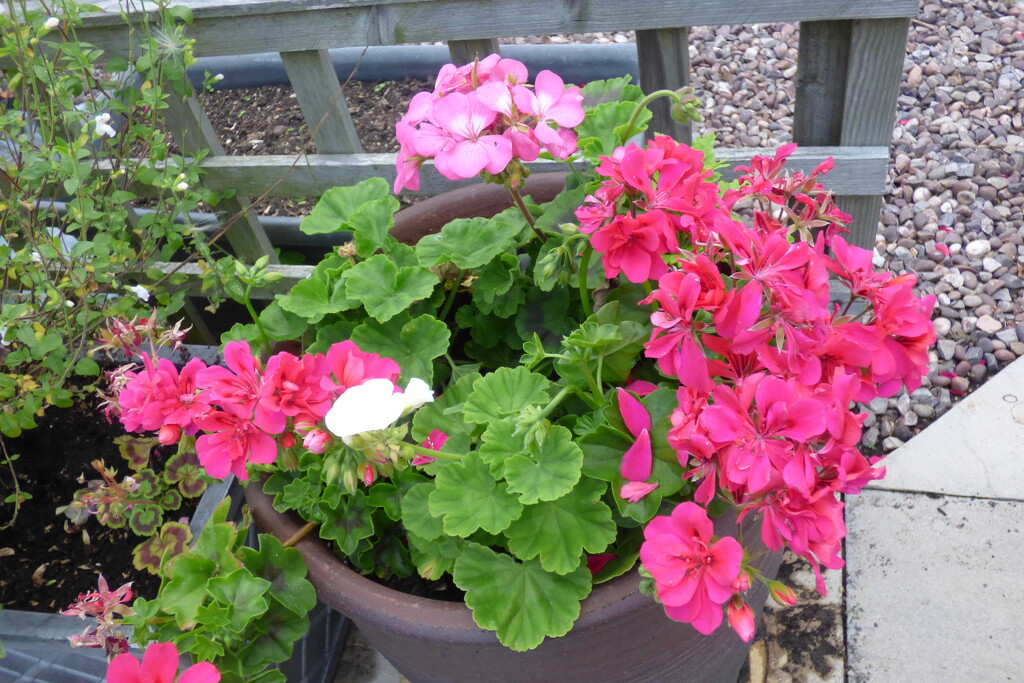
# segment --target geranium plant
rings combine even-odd
[[[227,336],[224,367],[200,369],[190,385],[153,384],[144,371],[132,381],[154,385],[151,403],[124,405],[123,421],[156,404],[187,434],[195,433],[199,460],[211,476],[260,482],[279,510],[295,510],[358,571],[380,577],[452,577],[477,621],[513,650],[526,650],[570,630],[591,587],[638,566],[669,617],[711,634],[725,619],[747,641],[755,631],[745,592],[762,580],[779,600],[792,602],[792,591],[760,574],[742,540],[715,536],[711,519],[732,507],[740,519],[759,519],[761,541],[773,552],[787,547],[819,569],[841,567],[844,495],[855,493],[885,470],[857,449],[863,418],[854,404],[919,386],[934,335],[929,319],[934,301],[913,295],[914,278],[873,272],[870,252],[848,245],[842,236],[847,220],[817,179],[831,168],[827,160],[810,174],[784,172],[791,144],[738,170],[738,182],[721,183],[709,138],[690,147],[658,135],[645,144],[634,140],[651,118],[645,106],[656,96],[672,97],[678,115],[693,119],[693,98],[678,92],[643,93],[625,78],[568,87],[553,72],[540,72],[531,86],[523,64],[493,55],[472,64],[442,68],[433,91],[415,96],[396,133],[401,144],[395,189],[414,188],[426,159],[452,180],[479,176],[508,188],[514,205],[493,217],[457,219],[410,245],[389,235],[398,203],[380,178],[328,191],[302,226],[307,233],[350,231],[353,239],[260,313],[254,324],[237,326]],[[562,160],[568,169],[563,193],[541,206],[522,193],[527,163],[541,157]],[[302,342],[298,353],[271,348],[280,339]],[[842,303],[831,301],[830,279],[846,291]]]

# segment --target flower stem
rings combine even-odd
[[[446,320],[454,302],[461,281],[463,276],[461,270],[459,276],[454,281],[451,289],[439,314],[438,319],[442,321]]]
[[[546,241],[546,236],[539,230],[535,226],[534,218],[526,206],[524,201],[517,188],[509,185],[508,189],[515,203],[523,215],[532,230],[542,243]]]
[[[282,544],[285,547],[292,547],[304,538],[318,526],[318,523],[314,522],[307,522],[303,527],[298,530]]]
[[[660,97],[671,97],[678,100],[678,94],[671,90],[663,89],[654,92],[648,95],[638,103],[637,107],[627,124],[625,131],[622,137],[623,145],[633,136],[633,129],[636,124],[640,114],[651,102]]]
[[[271,344],[269,336],[266,332],[258,315],[252,305],[251,298],[251,292],[253,288],[253,284],[249,283],[245,292],[244,299],[244,306],[252,318],[263,339],[263,345],[266,352],[269,353],[271,349]]]
[[[461,455],[427,448],[420,445],[404,443],[403,450],[409,451],[414,454],[421,454],[438,459],[452,461],[462,460],[463,456]]]
[[[593,252],[593,246],[588,242],[580,259],[579,270],[579,281],[578,286],[581,304],[585,317],[588,318],[593,314],[593,310],[587,285],[587,279],[590,259]]]

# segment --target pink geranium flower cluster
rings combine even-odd
[[[408,112],[397,124],[396,133],[401,147],[397,157],[397,175],[394,187],[396,194],[403,188],[419,190],[419,170],[424,160],[433,159],[437,171],[450,180],[472,178],[483,171],[498,175],[515,159],[527,162],[536,160],[542,149],[563,160],[576,151],[576,134],[570,129],[583,121],[582,94],[577,86],[566,86],[560,77],[548,70],[539,72],[532,87],[528,85],[528,71],[521,62],[493,54],[465,66],[444,65],[438,75],[433,92],[421,92],[411,100]]]
[[[176,646],[172,643],[155,642],[147,646],[141,662],[129,653],[118,654],[109,664],[106,677],[107,683],[219,683],[221,675],[215,666],[208,662],[200,662],[192,665],[179,673],[179,654]]]
[[[832,168],[826,161],[810,175],[782,175],[785,160],[795,146],[789,145],[741,170],[739,187],[720,195],[700,152],[658,136],[644,149],[631,145],[602,160],[598,173],[606,179],[576,214],[610,277],[621,273],[631,282],[650,283],[651,293],[639,303],[653,305],[653,330],[644,352],[664,374],[680,381],[668,439],[687,477],[697,485],[693,500],[704,506],[721,494],[746,514],[763,514],[762,537],[766,547],[779,551],[785,544],[812,564],[824,593],[820,567],[841,568],[840,548],[845,532],[841,495],[856,492],[885,472],[857,449],[865,416],[852,413],[850,404],[919,387],[935,335],[930,319],[935,299],[914,296],[915,277],[875,273],[869,251],[849,245],[840,235],[850,218],[838,210],[816,177]],[[720,624],[724,607],[741,634],[752,635],[740,594],[750,582],[741,571],[741,553],[726,539],[712,542],[708,516],[698,504],[682,503],[670,517],[656,517],[647,527],[641,557],[670,616],[708,633]],[[637,501],[653,490],[648,416],[637,398],[620,388],[618,407],[635,442],[622,459],[623,499]],[[843,306],[830,303],[829,273],[849,288],[851,301]]]
[[[162,358],[156,361],[143,353],[143,370],[128,374],[128,380],[116,399],[120,420],[128,431],[159,431],[162,444],[177,443],[182,434],[192,435],[202,431],[195,443],[198,459],[209,475],[218,479],[233,474],[245,482],[247,463],[269,464],[276,460],[279,447],[290,448],[299,440],[312,452],[323,453],[333,437],[321,426],[334,401],[349,388],[373,379],[396,380],[401,370],[395,361],[362,351],[352,341],[346,341],[332,345],[326,354],[308,354],[298,357],[283,350],[270,357],[265,366],[252,352],[247,342],[229,342],[224,349],[225,366],[208,366],[198,359],[190,360],[179,373],[170,361]]]

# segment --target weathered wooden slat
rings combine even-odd
[[[640,74],[640,86],[646,94],[661,89],[676,90],[690,84],[688,42],[689,28],[642,29],[636,32],[637,55]],[[653,116],[648,128],[649,132],[663,133],[689,145],[692,140],[691,126],[675,121],[670,115],[671,101],[667,98],[660,98],[649,106]]]
[[[299,266],[274,264],[267,267],[267,272],[273,272],[281,274],[282,278],[273,285],[263,288],[254,288],[250,295],[253,300],[268,300],[279,294],[287,293],[297,282],[308,277],[313,270],[313,266]],[[183,276],[187,279],[184,288],[198,292],[201,282],[202,270],[196,263],[158,262],[153,264],[152,268],[166,274],[173,274]]]
[[[207,149],[211,151],[211,156],[224,156],[224,150],[209,119],[194,94],[183,99],[172,94],[166,101],[168,107],[164,115],[165,122],[184,153],[188,154]],[[271,262],[276,263],[277,257],[270,242],[249,205],[247,197],[237,194],[221,201],[217,210],[225,216],[243,215],[227,230],[226,238],[237,256],[250,263],[267,254]],[[235,188],[224,187],[220,191]]]
[[[327,49],[295,52],[281,52],[281,59],[319,153],[359,153],[362,147]]]
[[[352,155],[311,155],[298,160],[292,155],[228,156],[209,157],[202,162],[205,185],[216,191],[233,188],[244,195],[269,190],[268,196],[320,196],[327,188],[354,184],[363,179],[376,176],[392,182],[395,176],[394,154],[356,154]],[[829,155],[835,159],[835,168],[823,181],[829,189],[841,188],[845,195],[862,195],[881,194],[885,189],[885,175],[889,158],[888,147],[801,147],[790,158],[787,168],[808,172]],[[728,165],[721,170],[727,180],[736,176],[731,170],[734,165],[747,165],[754,154],[774,155],[774,149],[756,148],[715,150],[717,158]],[[417,194],[433,195],[478,180],[452,181],[441,177],[428,162],[421,170],[421,190]],[[565,170],[564,164],[539,161],[528,165],[533,172]],[[143,191],[144,186],[132,190]]]
[[[491,54],[500,54],[500,50],[498,42],[495,38],[486,38],[488,39],[466,40],[452,40],[447,43],[453,64],[458,65],[462,65],[474,61],[474,59],[482,59]]]
[[[850,50],[850,39],[853,27],[850,21],[801,22],[799,42],[793,129],[793,140],[801,145],[838,145],[841,139]]]
[[[657,29],[668,25],[682,27],[723,24],[816,21],[849,19],[909,17],[916,15],[918,0],[816,0],[773,0],[769,3],[740,0],[518,0],[513,11],[497,9],[494,3],[474,0],[403,0],[392,2],[288,2],[212,3],[190,0],[196,15],[188,33],[196,39],[195,56],[203,56],[326,49],[336,47],[479,39],[510,36],[636,29]],[[87,16],[87,25],[78,33],[81,39],[101,46],[111,54],[128,54],[129,42],[118,15],[107,13]]]
[[[906,47],[909,19],[893,19],[854,21],[852,30],[849,69],[845,91],[842,135],[838,142],[842,145],[890,145]],[[881,196],[856,198],[841,196],[836,200],[853,218],[850,242],[865,248],[873,248],[878,228],[882,201]]]

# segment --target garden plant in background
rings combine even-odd
[[[4,60],[2,106],[0,113],[0,380],[0,434],[11,438],[30,428],[49,406],[64,407],[89,391],[101,369],[86,353],[106,320],[142,315],[156,305],[166,317],[181,308],[184,296],[176,281],[150,269],[156,261],[166,260],[182,248],[210,255],[203,236],[185,221],[176,221],[203,202],[216,203],[218,196],[202,188],[197,165],[203,154],[188,159],[170,154],[158,121],[170,92],[184,88],[186,66],[192,62],[189,41],[174,45],[163,37],[179,35],[181,23],[191,20],[186,9],[160,7],[161,26],[133,32],[139,57],[133,68],[125,58],[112,58],[101,71],[95,64],[99,51],[75,39],[81,11],[73,2],[31,10],[12,1],[1,16],[0,59]],[[30,495],[10,476],[7,502],[17,504]],[[142,195],[149,197],[149,211],[136,215],[131,204]],[[8,473],[15,455],[2,448]]]
[[[787,547],[810,562],[824,591],[820,567],[842,567],[843,496],[856,493],[885,470],[857,450],[863,419],[854,404],[919,386],[935,336],[929,319],[934,301],[913,295],[914,278],[873,272],[870,252],[848,245],[842,236],[847,220],[817,179],[832,166],[828,160],[808,175],[784,169],[792,144],[739,170],[739,181],[722,183],[708,138],[687,146],[659,134],[643,146],[633,140],[651,117],[645,106],[656,97],[671,97],[677,116],[695,116],[688,93],[660,92],[646,96],[626,78],[572,86],[545,70],[530,84],[523,64],[493,55],[470,64],[442,68],[433,91],[415,96],[396,133],[401,143],[395,189],[417,188],[419,169],[428,160],[452,180],[479,176],[507,187],[515,205],[493,217],[457,219],[410,246],[389,235],[398,203],[380,178],[328,191],[301,227],[307,233],[351,231],[352,239],[246,325],[238,325],[225,336],[225,367],[208,367],[175,384],[151,362],[127,383],[118,402],[121,421],[138,431],[140,414],[163,414],[163,424],[195,437],[199,462],[213,478],[231,474],[273,496],[277,510],[294,510],[356,570],[382,579],[451,577],[477,622],[512,650],[525,651],[570,631],[591,588],[640,566],[646,590],[672,618],[709,635],[725,621],[747,642],[756,630],[746,591],[763,581],[778,600],[791,603],[793,591],[759,572],[740,534],[715,536],[711,520],[728,510],[759,521],[761,541],[773,552]],[[565,190],[540,206],[522,192],[527,162],[544,156],[566,162]],[[843,302],[830,301],[830,275],[849,293]],[[165,562],[163,572],[179,572],[184,555]],[[181,647],[190,634],[162,633]],[[282,341],[299,341],[299,349],[274,349]]]

